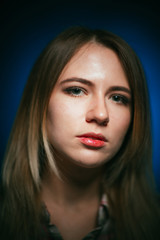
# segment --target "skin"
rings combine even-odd
[[[98,167],[113,158],[122,144],[131,120],[131,110],[130,105],[131,99],[130,90],[127,79],[118,58],[115,53],[111,50],[95,44],[91,44],[86,46],[85,46],[75,55],[67,65],[58,80],[51,96],[48,108],[48,118],[47,127],[49,139],[58,154],[63,160],[63,165],[65,160],[86,168],[93,168]],[[84,146],[79,140],[78,136],[90,132],[103,134],[107,141],[103,147],[95,150],[95,149]],[[112,91],[111,87],[121,86],[126,88],[129,92],[121,91]],[[117,96],[121,96],[127,99],[129,103],[125,104],[121,101],[121,97],[116,98]],[[89,81],[89,86],[84,80],[84,83],[78,82],[75,78]]]
[[[119,150],[123,142],[131,121],[131,96],[129,84],[117,55],[111,50],[95,43],[91,43],[82,47],[68,63],[62,72],[54,88],[49,102],[47,116],[47,128],[48,138],[54,149],[54,158],[62,175],[62,180],[49,171],[44,176],[42,186],[42,199],[46,205],[51,217],[51,222],[57,226],[64,240],[81,239],[96,226],[96,219],[102,192],[102,179],[105,163],[111,160]],[[84,145],[80,140],[78,136],[88,132],[101,133],[107,140],[102,147],[95,148]]]

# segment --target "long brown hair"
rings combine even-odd
[[[116,53],[120,60],[127,77],[132,93],[133,102],[132,111],[132,122],[122,147],[113,160],[108,163],[106,169],[106,173],[104,185],[109,199],[110,214],[114,221],[117,239],[129,240],[136,239],[158,240],[160,236],[158,231],[158,227],[160,220],[160,216],[152,171],[151,155],[152,157],[151,146],[150,117],[148,95],[145,77],[140,63],[135,53],[124,40],[117,36],[104,30],[93,30],[82,27],[73,27],[63,32],[50,43],[44,50],[33,67],[26,86],[10,137],[3,166],[2,175],[2,194],[1,215],[0,230],[4,239],[24,239],[40,239],[40,223],[41,201],[40,197],[42,176],[45,169],[49,167],[59,178],[59,173],[47,138],[46,129],[46,115],[49,99],[55,84],[65,66],[81,47],[88,43],[93,42],[104,46],[111,49]]]

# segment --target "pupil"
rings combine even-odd
[[[74,89],[74,93],[76,93],[76,94],[80,93],[80,89],[76,88],[78,89]]]
[[[115,100],[119,100],[119,97],[117,96],[115,96]]]

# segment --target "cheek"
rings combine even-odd
[[[131,119],[131,117],[129,113],[127,117],[126,115],[124,118],[119,119],[119,122],[118,120],[116,121],[120,124],[118,124],[120,128],[122,131],[123,133],[123,130],[125,135],[125,131],[126,133],[130,125]]]
[[[82,112],[77,104],[72,104],[69,102],[65,101],[61,102],[60,100],[56,102],[53,102],[53,101],[49,104],[47,116],[47,125],[48,135],[53,135],[53,134],[57,136],[63,136],[66,134],[71,134],[73,128],[77,127],[76,126],[82,118]]]
[[[131,121],[131,113],[129,109],[127,109],[123,111],[116,111],[116,115],[115,113],[111,115],[112,126],[114,130],[115,134],[116,134],[123,138],[126,134],[130,125]]]
[[[60,130],[56,128],[63,128],[63,125],[64,127],[66,121],[68,120],[68,116],[66,116],[66,112],[68,112],[68,109],[67,111],[64,105],[57,104],[53,104],[53,103],[49,105],[47,116],[47,127],[49,131],[53,133],[54,132],[57,130],[59,131]]]
[[[118,152],[122,145],[124,141],[124,140],[129,128],[131,120],[131,115],[130,113],[126,115],[117,116],[113,118],[112,119],[112,123],[109,136],[110,137],[110,141],[112,152],[113,150],[113,155],[114,155]]]

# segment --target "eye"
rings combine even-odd
[[[129,99],[125,96],[116,94],[116,95],[111,96],[112,101],[113,101],[119,104],[127,105],[129,103]]]
[[[67,94],[68,94],[72,96],[78,97],[83,96],[86,92],[86,90],[80,87],[69,87],[64,90]]]

